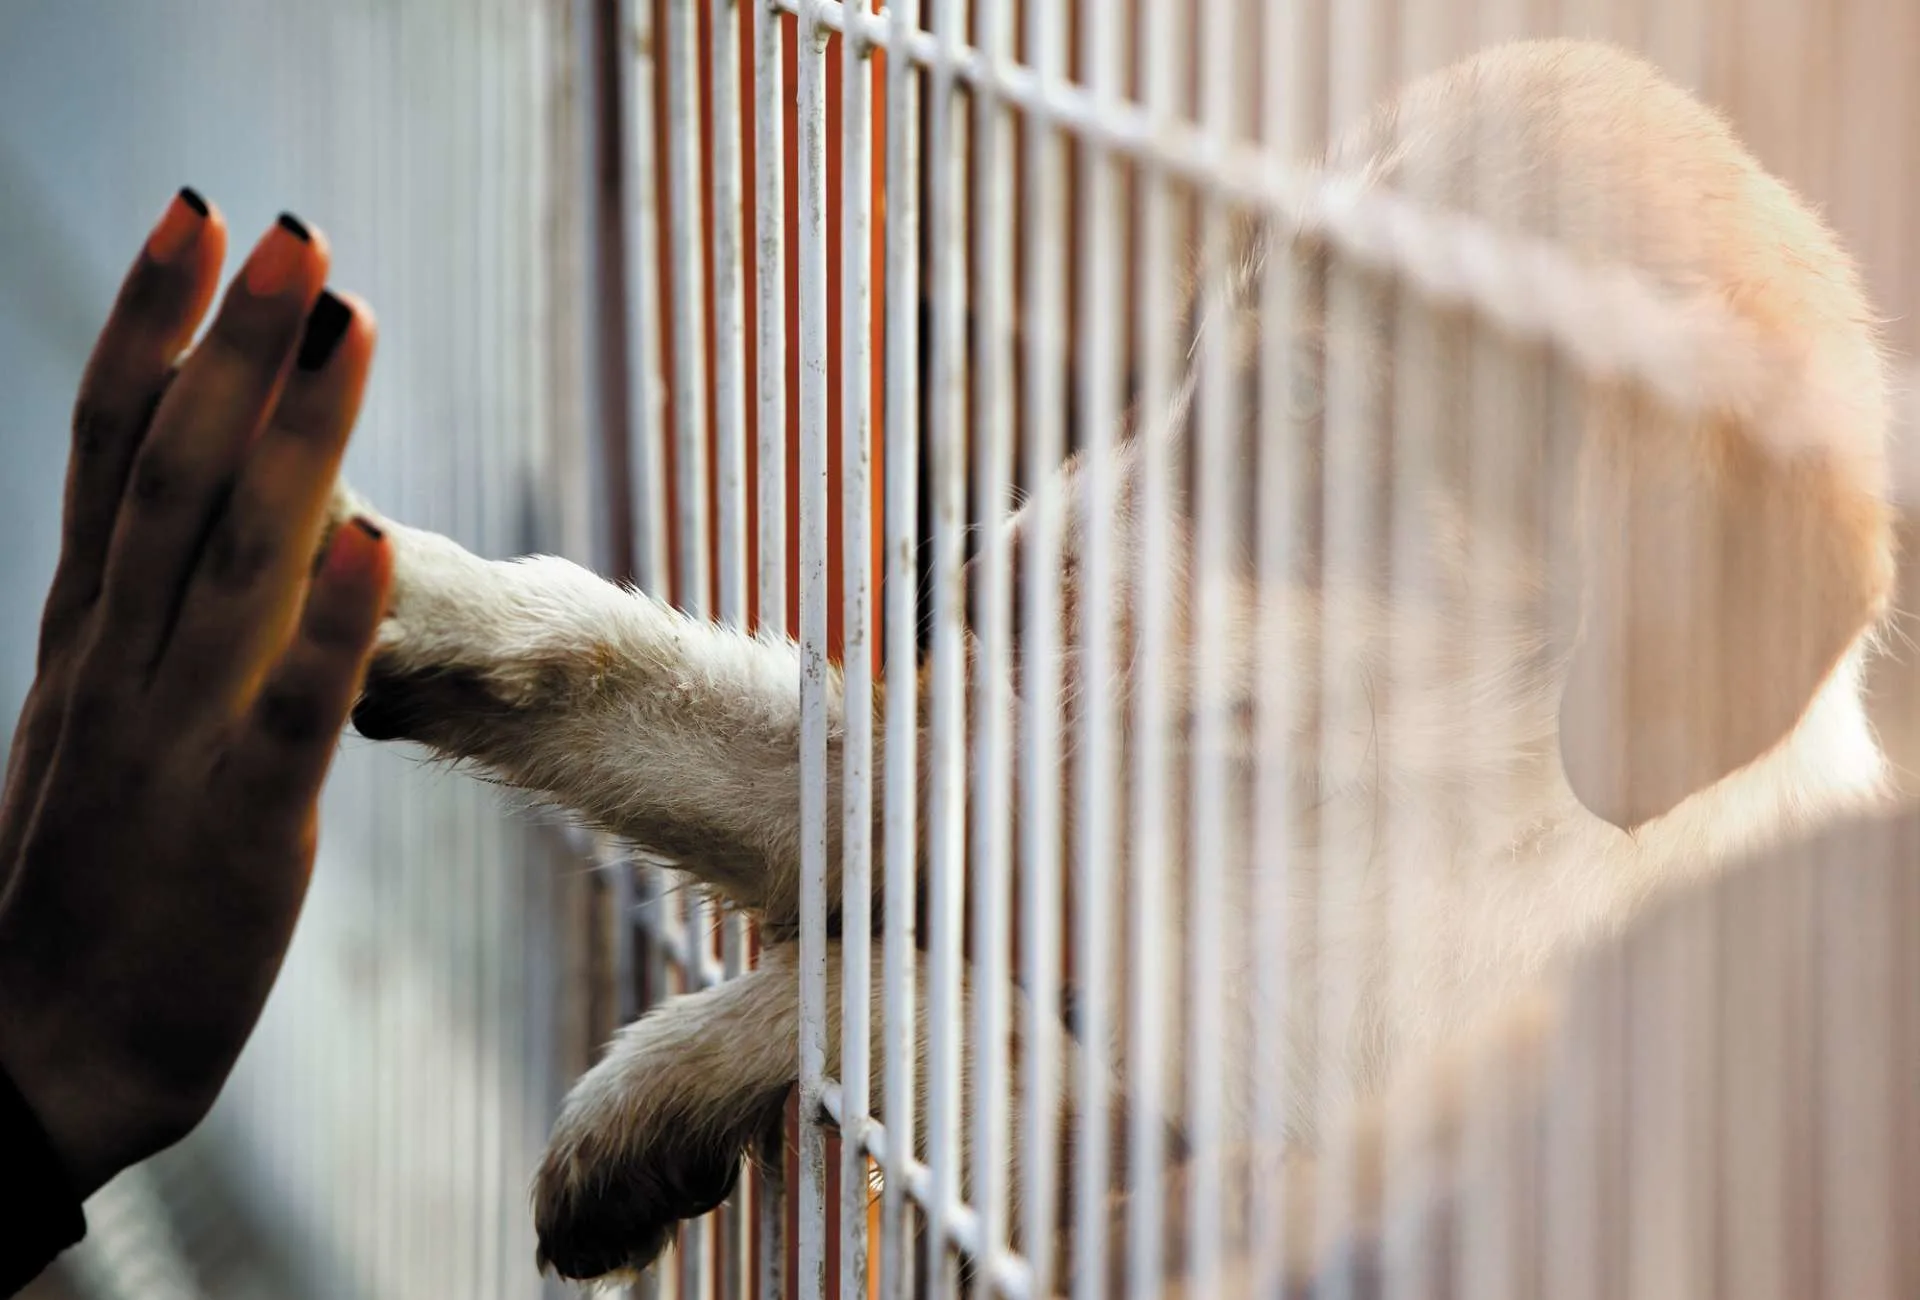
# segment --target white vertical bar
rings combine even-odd
[[[777,636],[787,632],[786,561],[787,362],[785,260],[783,19],[772,0],[753,6],[753,83],[755,99],[756,446],[757,558],[755,581],[757,626],[763,635]],[[776,1134],[764,1148],[756,1219],[760,1265],[757,1289],[761,1300],[787,1300],[785,1269],[786,1253],[785,1140]]]
[[[705,350],[706,286],[703,242],[706,226],[699,180],[702,149],[698,78],[697,0],[666,0],[666,24],[668,228],[676,537],[677,545],[676,602],[694,616],[706,615],[710,607],[707,415]],[[699,893],[680,894],[681,937],[688,967],[686,988],[698,987],[695,972],[710,960],[712,944],[709,910]],[[701,1298],[708,1294],[708,1223],[702,1218],[684,1226],[679,1260],[684,1295]]]
[[[871,327],[871,47],[862,36],[842,37],[841,345],[842,395],[842,533],[844,588],[844,713],[842,796],[842,887],[841,1206],[840,1293],[843,1300],[865,1300],[868,1286],[868,1191],[866,1135],[870,1106],[873,675],[872,670]]]
[[[695,0],[667,0],[666,46],[668,138],[666,167],[670,218],[668,231],[674,413],[676,518],[678,547],[677,603],[690,614],[704,615],[710,606],[705,342],[704,213],[698,182],[701,152]]]
[[[1371,744],[1365,679],[1353,666],[1366,651],[1367,629],[1356,606],[1375,569],[1373,478],[1381,429],[1370,390],[1372,361],[1357,344],[1367,336],[1367,291],[1353,267],[1334,256],[1326,276],[1324,298],[1324,520],[1319,681],[1321,693],[1321,771],[1363,771],[1365,748]],[[1350,1045],[1369,970],[1359,945],[1378,943],[1380,935],[1360,919],[1370,906],[1364,862],[1349,832],[1320,837],[1318,951],[1320,1078],[1315,1114],[1323,1125],[1316,1195],[1317,1221],[1323,1231],[1345,1221],[1353,1201],[1354,1174],[1352,1143],[1332,1125],[1349,1098],[1354,1078]],[[1362,0],[1329,6],[1328,128],[1337,134],[1362,118],[1374,94],[1374,42],[1377,35],[1376,5]],[[1352,1276],[1330,1278],[1332,1297],[1351,1294]]]
[[[1095,508],[1085,522],[1078,607],[1082,614],[1080,672],[1078,835],[1073,866],[1078,917],[1075,979],[1079,1000],[1080,1062],[1074,1244],[1074,1296],[1082,1300],[1105,1296],[1110,1114],[1108,1011],[1105,984],[1110,967],[1108,889],[1114,846],[1114,722],[1108,685],[1114,661],[1109,597],[1114,585],[1110,512]],[[1081,418],[1084,422],[1087,500],[1106,502],[1113,494],[1113,431],[1117,419],[1116,294],[1121,247],[1117,234],[1117,193],[1112,155],[1088,141],[1081,184],[1079,331],[1083,341]],[[1107,103],[1118,103],[1122,89],[1117,23],[1102,20],[1090,7],[1083,17],[1084,63],[1091,92]]]
[[[1261,667],[1255,701],[1254,872],[1254,925],[1267,938],[1255,967],[1256,1033],[1254,1079],[1293,1080],[1291,1045],[1299,1027],[1294,1018],[1295,842],[1291,772],[1296,678],[1305,670],[1290,621],[1297,542],[1298,498],[1303,437],[1314,413],[1301,401],[1301,371],[1296,325],[1297,289],[1293,250],[1283,224],[1267,219],[1259,296],[1260,335],[1256,399],[1265,430],[1258,449],[1254,548],[1260,646],[1279,648],[1277,665]],[[1308,24],[1299,4],[1266,6],[1262,34],[1262,135],[1267,153],[1291,164],[1304,147],[1303,77]],[[1301,1101],[1284,1085],[1255,1088],[1254,1146],[1263,1153],[1283,1150]],[[1252,1222],[1269,1226],[1288,1222],[1283,1179],[1263,1160],[1253,1186]],[[1255,1234],[1256,1277],[1267,1284],[1278,1277],[1285,1262],[1285,1233],[1277,1230]]]
[[[984,62],[975,88],[972,162],[977,176],[973,264],[977,271],[974,362],[974,412],[982,438],[975,457],[974,499],[981,526],[978,650],[974,683],[973,789],[970,869],[973,915],[973,968],[980,973],[974,993],[971,1198],[979,1214],[982,1263],[1006,1245],[1008,1061],[1007,1008],[1012,970],[1008,936],[1011,860],[1009,717],[1011,709],[1008,535],[1004,523],[1013,472],[1012,412],[1010,402],[1012,263],[1011,161],[1006,114],[997,86],[1012,55],[1011,26],[1005,0],[976,0],[974,37]]]
[[[721,619],[738,627],[748,627],[747,556],[743,190],[741,159],[742,106],[739,79],[739,0],[711,0],[710,65],[712,185],[716,483],[718,538],[718,611]],[[750,1269],[751,1247],[747,1227],[750,1217],[751,1179],[740,1178],[719,1227],[718,1290],[730,1300],[743,1295]],[[728,911],[720,919],[723,972],[728,979],[745,972],[748,962],[747,917]]]
[[[711,0],[712,239],[713,255],[715,422],[718,521],[718,609],[721,620],[743,627],[747,626],[745,374],[743,184],[740,156],[742,117],[739,77],[739,0]]]
[[[1233,552],[1241,533],[1235,442],[1242,436],[1232,368],[1237,350],[1238,304],[1227,297],[1234,269],[1228,215],[1218,193],[1203,193],[1200,239],[1203,290],[1210,285],[1197,358],[1199,409],[1195,446],[1191,707],[1195,712],[1190,757],[1190,1037],[1187,1128],[1192,1160],[1187,1218],[1190,1294],[1215,1296],[1222,1289],[1223,1215],[1229,1203],[1225,1169],[1228,1054],[1227,961],[1245,951],[1245,933],[1229,933],[1230,899],[1238,893],[1245,841],[1229,837],[1239,794],[1227,761],[1234,706],[1240,691],[1240,660],[1232,655],[1229,599],[1238,594]],[[1231,138],[1235,87],[1235,27],[1226,0],[1206,0],[1201,15],[1200,97],[1202,126],[1222,145]]]
[[[1167,174],[1151,164],[1138,169],[1135,350],[1140,380],[1136,442],[1140,479],[1137,551],[1139,572],[1112,575],[1131,595],[1138,644],[1121,649],[1120,662],[1131,656],[1135,683],[1135,744],[1130,807],[1127,944],[1134,1003],[1126,1070],[1131,1106],[1128,1116],[1128,1293],[1135,1300],[1158,1296],[1165,1287],[1164,1129],[1170,1101],[1184,1084],[1181,1063],[1169,1063],[1163,1042],[1169,989],[1180,990],[1176,953],[1163,952],[1169,909],[1184,906],[1167,888],[1165,864],[1178,859],[1171,850],[1178,813],[1170,809],[1169,735],[1170,539],[1174,467],[1172,441],[1185,417],[1184,379],[1178,265],[1187,258]],[[1180,95],[1191,15],[1178,6],[1148,3],[1139,7],[1147,25],[1140,40],[1144,104],[1153,119],[1169,123],[1183,118]],[[1200,937],[1187,925],[1173,930],[1196,949]],[[1110,968],[1087,965],[1088,979],[1104,981]]]
[[[774,0],[766,0],[754,9],[755,167],[757,463],[757,542],[756,602],[759,627],[767,633],[785,632],[787,625],[786,578],[786,454],[787,402],[785,384],[787,350],[785,268],[783,22]]]
[[[783,19],[771,0],[753,6],[753,66],[755,154],[756,403],[757,547],[755,582],[756,623],[764,636],[787,632],[786,567],[786,346]],[[786,1249],[785,1140],[776,1133],[762,1150],[760,1190],[755,1214],[760,1262],[757,1290],[761,1300],[787,1300],[785,1272]]]
[[[625,293],[628,336],[628,420],[631,526],[635,580],[645,589],[665,597],[670,591],[662,343],[657,299],[656,204],[658,165],[655,153],[655,26],[652,0],[621,0],[620,29],[631,58],[617,78],[629,169],[624,194]],[[621,915],[620,924],[638,923],[647,927],[647,986],[652,997],[661,997],[668,983],[665,916],[660,874],[648,868],[643,914]],[[615,898],[631,897],[635,865],[621,860],[612,869],[627,875]],[[648,1296],[660,1291],[666,1270],[656,1270],[636,1288]],[[579,11],[582,22],[590,28],[594,20],[590,8]],[[631,1012],[623,1005],[621,1020]],[[632,995],[620,993],[623,1004]]]
[[[1037,1294],[1055,1292],[1056,1152],[1060,994],[1061,834],[1059,774],[1061,770],[1059,559],[1063,502],[1041,485],[1058,475],[1065,447],[1062,371],[1064,361],[1063,154],[1059,124],[1041,107],[1027,118],[1024,203],[1026,296],[1028,329],[1022,426],[1027,480],[1036,493],[1025,519],[1024,639],[1021,652],[1023,746],[1021,769],[1022,950],[1027,1001],[1021,1245],[1033,1268]],[[1044,98],[1065,78],[1066,4],[1025,0],[1027,56]]]
[[[656,276],[655,190],[658,170],[654,152],[654,29],[652,0],[621,0],[622,28],[634,53],[627,75],[618,79],[624,90],[623,114],[630,166],[625,218],[625,300],[628,310],[629,439],[635,578],[644,589],[664,597],[668,592],[664,406],[664,387]]]
[[[913,1274],[908,1252],[907,1168],[915,1150],[916,956],[918,737],[917,608],[920,421],[918,405],[919,222],[918,75],[903,51],[908,33],[919,30],[919,0],[895,0],[889,7],[886,166],[886,383],[885,387],[886,567],[885,919],[885,1120],[889,1134],[882,1209],[882,1295],[892,1300],[908,1295]]]
[[[679,564],[669,577],[666,546],[650,559],[662,595],[670,590],[688,613],[707,614],[707,368],[704,363],[707,278],[703,273],[703,206],[699,192],[699,98],[694,0],[668,0],[666,7],[666,249],[668,253],[668,350],[674,409],[674,509],[671,513]],[[696,968],[707,950],[707,907],[697,899],[676,893],[653,913],[659,939],[678,934],[685,960],[681,989],[694,989]],[[697,1220],[682,1229],[682,1247],[672,1262],[681,1296],[703,1296],[707,1287],[707,1224]],[[666,518],[666,464],[662,439],[648,445],[663,454],[649,465],[647,493],[659,506],[659,518]],[[633,300],[651,305],[658,262],[650,255],[631,264],[638,288]],[[638,104],[646,119],[637,124],[636,141],[651,135],[651,98]],[[644,89],[651,97],[651,78]]]
[[[818,1300],[825,1288],[825,1161],[821,1095],[825,1079],[827,872],[826,854],[827,656],[827,377],[825,75],[825,29],[817,23],[817,0],[803,0],[798,19],[797,78],[800,295],[800,537],[801,691],[802,713],[800,1027],[799,1293],[804,1300]]]
[[[963,565],[965,560],[967,435],[965,403],[966,221],[964,126],[957,111],[955,60],[966,35],[966,0],[935,0],[931,105],[927,150],[930,160],[928,226],[935,272],[929,432],[933,534],[929,772],[930,961],[927,1147],[932,1186],[928,1233],[933,1259],[930,1274],[935,1296],[953,1295],[957,1284],[951,1227],[961,1196],[962,951],[964,918],[965,786],[965,670]]]

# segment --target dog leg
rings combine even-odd
[[[746,1155],[758,1137],[778,1123],[788,1090],[797,1075],[797,984],[791,947],[768,950],[760,968],[706,991],[669,1000],[620,1031],[599,1063],[573,1086],[558,1117],[533,1189],[540,1264],[570,1278],[589,1279],[648,1266],[670,1243],[679,1222],[712,1211],[729,1196]]]
[[[474,760],[514,786],[540,794],[644,849],[672,859],[739,906],[759,913],[771,934],[790,933],[798,919],[800,658],[793,642],[694,619],[643,593],[626,590],[553,556],[490,563],[444,537],[379,519],[395,550],[391,603],[353,722],[370,739],[414,739],[450,757]],[[839,805],[841,689],[837,672],[829,676],[828,806]],[[829,817],[830,896],[838,899],[839,817]],[[335,518],[369,512],[344,489],[336,497]]]
[[[750,1148],[779,1119],[787,1093],[798,1077],[799,983],[797,946],[783,943],[763,950],[758,969],[700,993],[670,1000],[622,1030],[599,1063],[576,1083],[562,1107],[535,1185],[534,1206],[541,1261],[565,1276],[582,1280],[645,1268],[666,1247],[678,1222],[705,1213],[724,1201]],[[840,1075],[842,951],[832,942],[827,961],[826,1071]],[[874,1111],[885,1116],[881,1012],[877,998],[873,1004],[870,1086]],[[917,1027],[914,1070],[919,1114],[925,1115],[926,1023],[923,1014]],[[877,982],[882,959],[876,952],[872,968]]]
[[[574,1085],[563,1106],[535,1184],[534,1209],[542,1262],[565,1276],[583,1280],[644,1269],[666,1248],[679,1221],[705,1213],[725,1200],[750,1149],[780,1117],[787,1091],[798,1077],[799,992],[796,945],[779,943],[764,950],[757,970],[703,992],[670,1000],[621,1031],[600,1062]],[[915,1156],[928,1160],[928,1019],[922,999],[914,1038]],[[841,1076],[842,949],[836,941],[827,950],[826,1073]],[[971,1065],[962,1061],[957,1122],[961,1194],[970,1196],[974,1171],[973,1079]],[[898,1129],[886,1095],[882,1007],[877,997],[871,1005],[870,1102],[874,1114]],[[1018,1224],[1026,1179],[1018,1140],[1004,1152],[1010,1213]],[[1021,1030],[1024,1008],[1016,990],[1009,990],[1008,1058],[1016,1067],[1027,1045]],[[1004,1097],[1010,1134],[1022,1134],[1031,1101],[1016,1090]],[[1074,1127],[1067,1092],[1054,1097],[1056,1131],[1068,1151]],[[1071,1041],[1062,1041],[1056,1077],[1066,1082],[1078,1076],[1078,1055]],[[1063,1223],[1074,1201],[1070,1158],[1062,1161],[1059,1206]],[[974,1025],[971,979],[963,979],[961,1021]],[[919,987],[928,987],[927,958],[916,953]],[[877,985],[885,958],[876,950],[870,970]],[[1123,1103],[1116,1108],[1115,1137],[1125,1132]]]

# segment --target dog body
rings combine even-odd
[[[1323,183],[1476,217],[1490,229],[1546,242],[1595,276],[1624,265],[1681,315],[1697,308],[1762,360],[1731,393],[1689,405],[1625,375],[1595,375],[1491,327],[1480,311],[1427,300],[1322,241],[1249,224],[1227,268],[1201,267],[1193,375],[1215,362],[1234,382],[1183,387],[1181,407],[1119,445],[1104,477],[1074,462],[1006,521],[1016,556],[1041,511],[1061,525],[1058,687],[1069,738],[1090,701],[1114,710],[1115,753],[1066,753],[1064,790],[1093,762],[1128,773],[1143,717],[1162,720],[1168,756],[1165,842],[1144,846],[1120,829],[1107,878],[1115,917],[1158,917],[1164,968],[1145,989],[1117,930],[1103,981],[1110,1005],[1156,1006],[1169,1041],[1225,1068],[1208,1080],[1228,1142],[1244,1141],[1281,1097],[1287,1142],[1310,1145],[1339,1106],[1377,1091],[1402,1061],[1471,1025],[1582,945],[1616,930],[1655,892],[1706,875],[1743,851],[1880,798],[1884,768],[1861,702],[1860,675],[1892,583],[1883,482],[1887,395],[1862,288],[1830,233],[1741,149],[1718,119],[1640,62],[1604,46],[1547,42],[1502,47],[1414,84],[1326,155]],[[536,1194],[544,1256],[572,1277],[646,1264],[677,1221],[716,1205],[796,1075],[800,668],[793,644],[698,622],[552,558],[489,564],[438,537],[397,526],[394,600],[356,725],[471,760],[678,865],[763,923],[762,966],[741,980],[662,1005],[628,1028],[569,1098]],[[1149,456],[1176,468],[1214,424],[1239,481],[1288,483],[1297,519],[1250,493],[1228,503],[1176,471],[1169,515],[1148,529],[1142,479]],[[1325,400],[1283,414],[1261,396],[1277,258],[1298,310],[1283,328]],[[1131,1019],[1117,1014],[1105,1049],[1119,1094],[1176,1126],[1191,1106],[1188,1071],[1161,1067],[1140,1096]],[[1132,667],[1150,545],[1168,584],[1160,713],[1147,713]],[[1214,1044],[1181,1043],[1203,958],[1228,992]],[[838,903],[841,700],[830,682],[828,889]],[[1225,784],[1207,796],[1216,863],[1194,864],[1192,759],[1213,760]],[[1117,580],[1108,593],[1084,589],[1083,565],[1093,527],[1109,530]],[[1226,562],[1201,563],[1194,530],[1207,509],[1235,514]],[[1088,623],[1108,618],[1119,668],[1097,679],[1084,662]],[[1252,560],[1264,528],[1303,534],[1282,572]],[[1230,920],[1203,954],[1189,947],[1200,906]],[[1293,703],[1279,754],[1261,742],[1280,696]],[[1029,692],[1037,670],[1015,634],[1016,687]],[[1282,826],[1285,864],[1266,859],[1268,824]],[[1062,848],[1072,863],[1083,831],[1068,815]]]

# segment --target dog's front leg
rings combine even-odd
[[[725,1200],[754,1141],[779,1122],[788,1090],[797,1079],[800,1018],[797,944],[781,943],[764,948],[757,969],[700,993],[669,999],[620,1031],[599,1062],[574,1085],[562,1107],[534,1185],[534,1209],[541,1261],[566,1277],[584,1280],[644,1269],[665,1249],[680,1221],[705,1213]],[[830,941],[826,966],[826,1073],[840,1076],[843,955],[839,943]],[[876,1111],[885,1114],[883,1031],[879,998],[871,1003],[870,1095]],[[923,1011],[915,1039],[916,1113],[926,1114],[926,1026]],[[877,983],[884,958],[875,952],[870,973]],[[915,954],[924,979],[924,958]]]
[[[534,1210],[542,1260],[567,1277],[589,1279],[643,1269],[665,1249],[680,1221],[704,1213],[724,1200],[755,1141],[779,1120],[788,1088],[797,1080],[800,1018],[797,944],[781,943],[764,948],[757,970],[705,991],[667,1001],[621,1031],[598,1064],[575,1084],[563,1106],[534,1186]],[[919,999],[913,1038],[914,1155],[931,1160],[928,1003]],[[969,1062],[959,1067],[955,1144],[961,1195],[972,1196],[976,1169],[974,1074]],[[869,1095],[872,1112],[888,1125],[890,1139],[901,1133],[901,1114],[888,1102],[882,1001],[870,1001]],[[840,943],[829,941],[826,966],[825,1070],[840,1078],[844,959]],[[1024,1143],[1015,1139],[1000,1152],[1013,1224],[1019,1225],[1027,1181]],[[1009,986],[1008,1050],[1016,1064],[1027,1049],[1025,1004],[1018,990]],[[1054,1131],[1064,1157],[1076,1128],[1065,1087],[1051,1098]],[[1011,1135],[1022,1135],[1035,1100],[1016,1089],[1001,1098]],[[1078,1052],[1068,1039],[1056,1041],[1055,1079],[1063,1084],[1080,1076]],[[1063,1223],[1076,1202],[1072,1161],[1063,1159],[1055,1192]],[[978,972],[967,971],[962,981],[962,1024],[973,1025]],[[928,958],[915,952],[916,984],[928,988]],[[878,985],[886,958],[877,944],[868,977]],[[1116,1107],[1114,1133],[1125,1133],[1125,1113]]]
[[[478,558],[445,537],[381,520],[395,551],[391,605],[353,722],[370,739],[413,739],[449,756],[476,761],[509,783],[549,798],[637,845],[671,858],[742,907],[758,912],[776,934],[798,922],[800,656],[790,639],[748,636],[739,630],[690,618],[648,595],[620,588],[565,560],[546,556],[498,563]],[[839,678],[829,678],[829,807],[838,805],[841,722]],[[829,843],[830,896],[838,898],[839,843]],[[342,489],[335,515],[368,511]],[[837,842],[840,819],[829,816],[830,837]]]
[[[792,945],[767,948],[759,968],[700,993],[669,999],[620,1031],[600,1061],[568,1093],[534,1184],[534,1211],[541,1263],[567,1277],[583,1280],[644,1269],[668,1246],[680,1222],[706,1213],[725,1201],[755,1140],[778,1123],[789,1088],[797,1076],[798,985]]]

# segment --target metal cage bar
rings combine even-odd
[[[933,46],[926,104],[927,237],[932,260],[928,285],[931,328],[928,392],[927,443],[932,551],[927,753],[928,970],[925,1140],[933,1194],[927,1210],[927,1283],[936,1294],[952,1294],[958,1277],[951,1225],[965,1185],[961,1091],[965,1077],[963,959],[965,905],[966,711],[962,568],[965,560],[967,470],[970,435],[966,377],[967,237],[966,119],[961,115],[955,56],[966,35],[969,0],[930,0]]]
[[[997,523],[1006,514],[1015,472],[1012,390],[1012,141],[1008,115],[997,94],[997,71],[1011,59],[1013,35],[1009,0],[973,0],[974,37],[989,57],[988,74],[974,90],[967,160],[975,179],[969,253],[973,277],[970,428],[973,442],[972,517],[981,520],[975,554],[972,627],[978,648],[970,654],[969,825],[967,831],[968,965],[981,972],[1013,970],[1009,907],[1012,890],[1012,775],[1010,649],[1012,596],[1008,536]],[[1006,1249],[1011,1090],[1008,1075],[1009,990],[1003,977],[972,980],[971,1031],[966,1043],[971,1130],[962,1136],[969,1201],[979,1215],[979,1247],[991,1257]]]
[[[1062,760],[1058,607],[1045,579],[1058,571],[1063,519],[1058,500],[1045,496],[1030,503],[1019,602],[1027,637],[1023,669],[1034,706],[1025,711],[1019,767],[1020,940],[1027,1011],[1020,1025],[1026,1039],[1021,1086],[1023,1111],[1021,1248],[1040,1284],[1055,1276],[1053,1224],[1060,1191],[1054,1156],[1060,1125],[1054,1102],[1063,1083],[1058,1055],[1064,1035],[1054,1008],[1061,1004],[1061,796],[1055,779]],[[1066,212],[1065,153],[1057,124],[1042,113],[1028,119],[1022,176],[1025,227],[1022,250],[1027,334],[1020,419],[1027,482],[1040,483],[1064,460],[1065,444],[1066,273],[1053,257]],[[1066,77],[1067,14],[1063,5],[1026,3],[1024,7],[1026,55],[1044,85]]]
[[[782,95],[784,87],[783,22],[770,7],[752,6],[752,66],[755,160],[754,189],[754,231],[756,363],[756,625],[762,636],[787,628],[786,337],[785,242],[784,235],[785,191]],[[785,1300],[787,1251],[786,1150],[784,1142],[772,1139],[772,1146],[757,1153],[762,1171],[756,1201],[759,1300]]]
[[[856,36],[842,37],[841,268],[841,542],[843,558],[843,723],[841,787],[841,1081],[840,1294],[843,1300],[859,1300],[869,1289],[868,1201],[870,1185],[864,1129],[870,1112],[873,838],[874,717],[871,480],[874,423],[872,415],[871,296],[873,68],[868,47]]]
[[[891,451],[885,462],[885,711],[884,770],[883,1088],[890,1143],[882,1154],[868,1129],[868,1148],[879,1160],[883,1177],[881,1289],[888,1296],[908,1295],[913,1273],[906,1245],[909,1239],[909,1173],[919,1122],[916,1113],[918,1020],[917,833],[918,736],[916,617],[918,569],[920,442],[919,434],[919,98],[917,72],[908,60],[890,57],[887,72],[885,280],[885,435]],[[888,18],[896,46],[919,25],[919,0],[895,0]]]
[[[803,3],[798,14],[796,103],[800,135],[796,188],[800,204],[799,263],[800,558],[802,758],[801,791],[800,1077],[799,1256],[797,1281],[802,1296],[824,1296],[826,1261],[826,1156],[821,1115],[827,1048],[828,754],[827,543],[828,477],[827,452],[827,319],[826,32],[818,24],[814,6]]]

